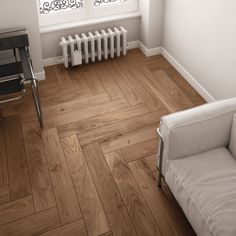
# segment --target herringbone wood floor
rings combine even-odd
[[[203,104],[204,100],[191,88],[167,61],[161,56],[145,58],[139,50],[129,51],[128,56],[99,63],[92,64],[66,70],[62,65],[46,68],[47,81],[40,82],[41,99],[44,115],[44,130],[39,129],[32,99],[29,90],[24,98],[20,101],[7,104],[0,107],[0,235],[42,235],[46,236],[57,235],[63,236],[84,235],[121,235],[125,236],[136,235],[190,236],[194,234],[178,205],[166,186],[160,191],[156,186],[156,153],[158,141],[156,131],[161,116],[173,112]]]

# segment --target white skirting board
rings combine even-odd
[[[138,41],[138,47],[143,53],[146,57],[149,57],[161,54],[162,52],[162,47],[153,48],[149,49],[145,47],[145,46],[142,42]]]
[[[143,53],[146,57],[154,56],[157,55],[162,54],[163,56],[184,78],[207,102],[211,102],[215,101],[215,98],[197,81],[180,63],[165,49],[161,47],[153,48],[149,49],[145,47],[142,42],[138,41],[133,41],[128,43],[128,49],[132,49],[139,48]],[[44,67],[59,64],[61,64],[61,60],[60,62],[61,57],[59,56],[60,57],[56,57],[45,59],[44,58],[43,63]],[[45,74],[41,74],[40,72],[37,78],[39,78],[39,80],[43,80],[40,78],[45,78]]]
[[[55,57],[44,59],[43,60],[43,65],[44,67],[51,66],[59,64],[62,64],[61,60],[62,58],[62,56],[57,56],[59,57]]]
[[[44,69],[42,72],[34,73],[35,76],[38,81],[42,81],[46,79],[45,73]],[[24,82],[25,84],[29,84],[31,82],[29,80]]]
[[[166,49],[162,48],[162,54],[169,63],[179,72],[190,85],[204,98],[208,103],[213,102],[216,100],[198,81],[177,61]]]
[[[38,78],[36,79],[40,81],[45,80],[45,71],[44,70],[41,72],[35,73],[35,77]]]

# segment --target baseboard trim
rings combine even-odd
[[[143,54],[147,57],[153,56],[161,54],[162,49],[161,47],[149,49],[144,46],[139,40],[134,41],[128,42],[128,50],[139,48],[143,53]],[[59,57],[55,57],[43,59],[43,65],[44,67],[51,66],[59,64],[61,64],[61,56],[57,56]]]
[[[128,42],[128,50],[139,48],[139,41],[137,40],[138,41],[134,41]]]
[[[61,64],[60,58],[61,60],[62,56],[57,56],[59,57],[55,57],[44,59],[43,60],[43,67],[51,66],[59,64]]]
[[[200,84],[185,68],[169,53],[166,49],[162,48],[162,54],[165,59],[177,70],[192,87],[205,99],[208,103],[216,101],[216,99]]]
[[[45,80],[45,71],[44,70],[41,72],[35,73],[35,76],[39,82],[40,81]]]
[[[150,49],[146,48],[144,44],[140,41],[138,41],[138,47],[143,53],[146,57],[149,57],[161,54],[162,53],[162,49],[161,47],[153,48]]]

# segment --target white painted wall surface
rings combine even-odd
[[[173,0],[165,0],[164,35],[163,46],[215,99],[222,99],[236,96],[236,0]]]
[[[106,29],[110,27],[117,27],[122,26],[126,28],[129,32],[128,37],[128,41],[134,41],[139,40],[140,36],[140,17],[136,18],[134,18],[112,22],[107,23],[99,24],[83,27],[74,28],[65,30],[60,30],[55,32],[45,33],[41,33],[42,51],[44,60],[45,59],[55,57],[61,55],[61,49],[59,45],[58,45],[60,41],[62,36],[67,36],[76,34],[80,34],[84,32],[90,32],[88,31],[94,32],[95,30]]]
[[[38,21],[38,8],[36,0],[26,0],[14,1],[12,2],[8,0],[1,1],[0,14],[0,31],[5,29],[19,27],[25,27],[29,34],[30,46],[30,51],[33,63],[35,73],[42,74],[44,70],[43,69],[42,59],[41,46],[39,30]]]
[[[134,18],[110,22],[108,23],[92,25],[88,27],[81,27],[65,30],[60,30],[56,32],[45,33],[41,33],[42,49],[44,59],[50,58],[61,55],[61,50],[58,44],[62,36],[67,36],[71,34],[86,32],[118,26],[124,26],[129,32],[128,41],[140,41],[148,49],[157,48],[162,46],[163,32],[163,14],[164,0],[139,0],[139,10],[142,14],[141,18]]]
[[[149,28],[149,18],[150,0],[139,0],[139,11],[141,12],[142,16],[140,27],[140,41],[147,47],[148,47],[149,41],[148,37],[150,29]]]
[[[156,48],[162,46],[163,26],[163,16],[164,0],[139,0],[139,11],[141,12],[142,16],[140,28],[140,40],[144,45],[147,49]]]
[[[162,46],[163,32],[163,25],[164,7],[164,0],[150,0],[149,22],[149,30],[150,28],[149,35],[149,40],[150,42],[148,46],[150,47],[148,48],[154,48]]]

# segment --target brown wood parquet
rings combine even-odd
[[[158,141],[156,132],[161,116],[206,103],[197,93],[161,55],[147,58],[138,50],[130,50],[127,56],[97,63],[66,69],[61,65],[45,68],[47,79],[39,83],[45,127],[40,131],[32,98],[29,89],[22,100],[1,105],[0,110],[0,235],[23,235],[62,236],[66,235],[97,236],[116,235],[129,236],[135,235],[144,236],[195,235],[179,206],[164,182],[162,191],[156,187],[156,156]]]

